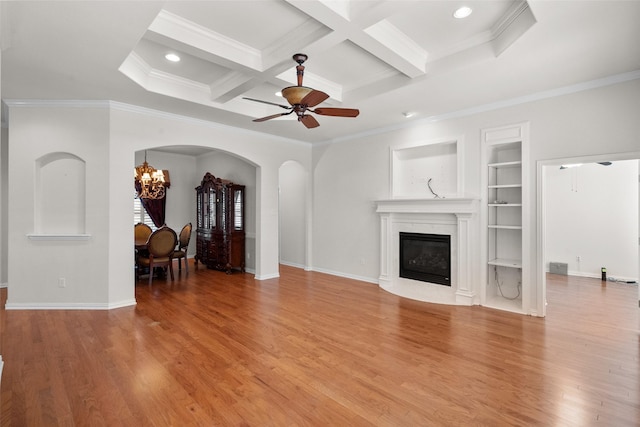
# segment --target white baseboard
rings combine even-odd
[[[255,275],[255,279],[258,280],[266,280],[280,277],[280,276],[277,272],[276,274],[264,275],[259,275],[261,276]]]
[[[378,278],[372,278],[344,273],[331,270],[314,267],[311,271],[314,271],[335,276],[351,279],[378,285],[379,283]]]
[[[107,310],[136,305],[135,299],[116,302],[118,303],[15,303],[5,302],[5,310]]]
[[[601,274],[597,273],[592,273],[577,271],[568,271],[567,275],[572,276],[590,278],[601,279]],[[636,278],[627,277],[612,275],[607,276],[610,281],[629,282],[636,282],[639,280]],[[548,269],[546,273],[549,273]]]
[[[281,260],[282,261],[279,261],[280,264],[296,268],[304,269],[307,270],[304,265]]]

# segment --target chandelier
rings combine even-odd
[[[143,164],[134,168],[135,187],[137,192],[137,197],[141,199],[162,199],[165,195],[165,177],[162,170],[158,170],[149,165],[146,160],[146,149],[145,152],[145,159]]]

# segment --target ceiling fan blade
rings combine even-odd
[[[314,128],[319,126],[319,122],[312,116],[308,115],[302,115],[304,116],[299,116],[298,120],[302,122],[307,128]]]
[[[358,109],[338,108],[317,108],[312,112],[322,115],[332,116],[347,117],[356,117],[360,114]]]
[[[261,122],[265,121],[279,117],[290,114],[292,111],[290,112],[280,113],[252,120],[254,122]]]
[[[245,97],[242,98],[251,101],[258,102],[271,105],[278,106],[282,108],[289,109],[291,109],[291,107],[267,101],[265,101],[257,99]]]
[[[308,107],[313,107],[319,104],[329,98],[329,95],[321,91],[313,90],[303,97],[300,102],[301,105],[305,105]]]

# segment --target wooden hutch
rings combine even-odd
[[[207,172],[204,176],[200,185],[195,189],[197,194],[196,200],[197,217],[195,266],[200,262],[209,268],[225,271],[228,275],[235,269],[245,272],[245,221],[244,202],[245,186],[236,184],[228,180],[218,178]]]

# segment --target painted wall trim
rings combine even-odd
[[[28,239],[32,240],[41,241],[85,241],[91,239],[91,234],[27,234]]]
[[[12,303],[7,302],[5,305],[5,310],[108,310],[136,305],[137,303],[134,298],[131,300],[127,300],[115,303],[109,303],[105,304],[101,303],[90,304],[84,303]]]

